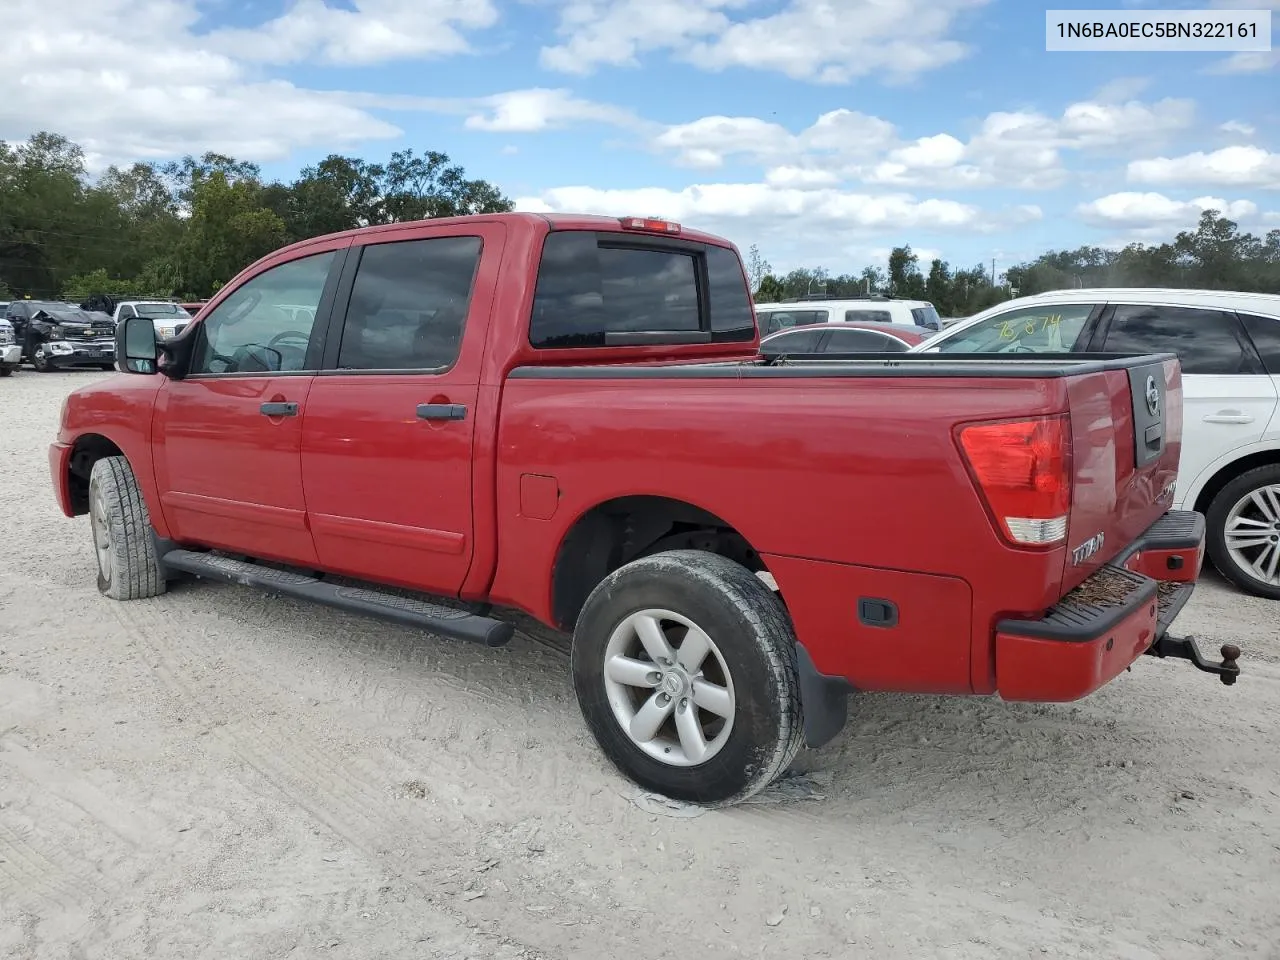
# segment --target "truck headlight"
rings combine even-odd
[[[49,353],[60,355],[68,355],[74,353],[74,348],[70,343],[59,341],[52,342],[44,344]]]

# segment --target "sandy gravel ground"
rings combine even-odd
[[[45,455],[64,393],[100,374],[21,374],[1,382],[0,487],[6,507],[0,567],[0,957],[25,958],[600,958],[1173,958],[1280,957],[1280,607],[1207,580],[1178,626],[1245,649],[1243,681],[1231,689],[1185,664],[1145,660],[1098,695],[1073,706],[1023,706],[991,701],[871,696],[857,700],[847,732],[823,751],[801,754],[796,776],[755,803],[694,818],[648,805],[596,753],[572,699],[564,653],[526,638],[493,652],[224,585],[184,585],[155,600],[120,605],[97,594],[87,521],[61,518],[51,497]]]

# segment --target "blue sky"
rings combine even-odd
[[[260,162],[268,175],[285,178],[332,151],[379,160],[404,147],[441,150],[512,197],[521,208],[667,216],[728,236],[745,249],[754,242],[779,270],[801,265],[856,272],[902,242],[958,265],[1019,262],[1050,248],[1167,240],[1212,206],[1258,233],[1280,226],[1280,57],[1270,53],[1046,53],[1043,4],[1019,0],[137,0],[7,0],[0,12],[0,33],[19,47],[65,51],[66,57],[30,57],[0,76],[0,138],[18,141],[38,129],[56,129],[86,146],[93,167],[213,149]],[[1057,1],[1055,8],[1206,7],[1280,9],[1280,0]]]

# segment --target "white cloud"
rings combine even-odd
[[[1133,182],[1157,185],[1193,184],[1280,189],[1280,153],[1272,153],[1257,146],[1231,146],[1209,153],[1197,152],[1177,157],[1160,157],[1131,162],[1127,169],[1128,179]]]
[[[776,71],[794,79],[840,84],[864,76],[895,81],[910,79],[959,60],[969,53],[969,47],[951,38],[959,14],[988,5],[989,0],[790,0],[781,10],[768,15],[733,19],[732,13],[749,13],[754,0],[569,0],[564,4],[558,31],[565,42],[542,49],[541,62],[549,69],[586,75],[599,66],[636,66],[642,54],[663,50],[706,70],[743,67]]]
[[[745,250],[751,243],[759,243],[778,270],[827,264],[838,272],[863,267],[875,249],[891,238],[933,253],[943,236],[964,237],[992,233],[1040,219],[1042,211],[1029,205],[991,211],[949,199],[923,198],[906,193],[873,194],[812,184],[791,185],[777,180],[773,182],[695,184],[679,190],[655,187],[609,190],[586,186],[567,186],[515,198],[517,210],[586,212],[610,216],[643,215],[664,217],[729,238]]]
[[[1225,133],[1236,134],[1248,138],[1253,137],[1256,132],[1256,128],[1252,125],[1238,120],[1233,120],[1222,124],[1219,129]]]
[[[51,128],[78,141],[98,164],[165,157],[216,150],[257,162],[283,159],[294,148],[312,146],[340,149],[371,139],[397,137],[401,130],[332,94],[250,75],[232,58],[205,49],[192,31],[199,17],[192,0],[6,0],[0,4],[0,33],[9,49],[23,51],[20,64],[0,72],[0,138],[23,139],[36,130]]]
[[[483,29],[496,23],[499,15],[493,0],[351,0],[352,10],[328,5],[322,0],[294,0],[281,15],[255,27],[216,30],[206,40],[213,48],[241,60],[280,64],[308,61],[345,65],[361,65],[401,59],[453,55],[468,52],[471,48],[462,31]]]
[[[794,225],[799,219],[826,227],[839,226],[851,230],[904,229],[921,228],[947,230],[994,229],[1001,217],[994,217],[974,205],[940,199],[918,199],[908,194],[871,195],[835,189],[801,189],[764,183],[695,184],[679,190],[665,188],[603,189],[586,186],[561,187],[515,201],[519,210],[570,211],[608,215],[653,215],[689,222],[785,219]],[[1011,219],[1022,221],[1031,216],[1027,210],[1018,211]]]
[[[1275,47],[1270,51],[1247,51],[1235,53],[1228,57],[1216,62],[1207,69],[1209,73],[1230,75],[1268,72],[1280,64],[1280,47]]]
[[[501,93],[469,102],[482,110],[468,116],[464,124],[467,128],[495,132],[535,132],[581,122],[598,122],[625,126],[639,123],[630,113],[613,106],[575,97],[566,89],[534,88]]]
[[[1102,103],[1125,102],[1136,98],[1149,87],[1152,81],[1150,77],[1135,77],[1131,76],[1116,78],[1100,86],[1092,99]]]
[[[1247,200],[1228,201],[1222,198],[1202,197],[1187,201],[1177,201],[1157,192],[1119,192],[1079,205],[1075,211],[1081,219],[1093,225],[1139,229],[1160,227],[1193,226],[1204,210],[1214,210],[1231,219],[1239,221],[1253,219],[1258,213],[1257,204]]]
[[[882,119],[842,108],[820,115],[813,125],[794,134],[782,125],[754,117],[710,116],[666,128],[651,141],[656,150],[674,155],[677,165],[713,170],[736,158],[773,168],[771,183],[788,177],[795,185],[852,181],[902,188],[962,189],[996,186],[1027,189],[1059,187],[1069,177],[1061,159],[1064,150],[1111,152],[1157,143],[1195,124],[1195,105],[1188,100],[1165,99],[1154,103],[1085,101],[1069,105],[1058,118],[1031,111],[990,113],[966,143],[951,133],[940,133],[904,141],[894,125]]]

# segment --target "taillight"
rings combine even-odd
[[[1020,545],[1049,545],[1065,539],[1071,500],[1072,465],[1071,460],[1070,420],[1066,415],[1021,420],[973,424],[961,429],[959,441],[979,489],[1002,534],[1013,543]]]

